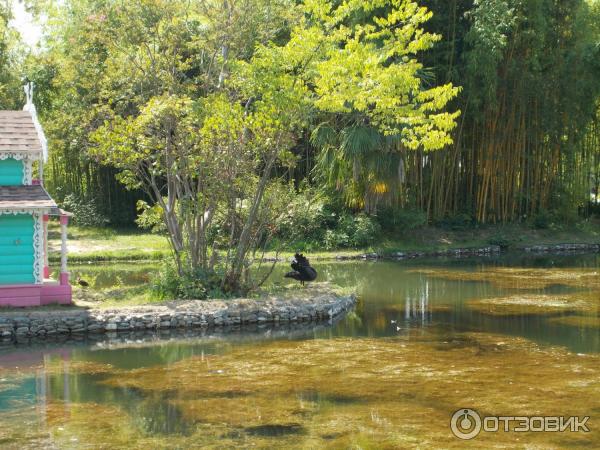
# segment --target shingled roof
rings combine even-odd
[[[56,204],[42,186],[38,185],[32,185],[30,186],[0,186],[0,210],[31,209],[46,209],[57,208]]]
[[[31,113],[27,111],[20,111],[0,110],[0,153],[6,152],[36,155],[42,153],[42,146],[38,132],[36,129]]]

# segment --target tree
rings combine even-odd
[[[405,152],[401,162],[393,152],[377,152],[379,144],[365,154],[367,167],[372,165],[382,171],[358,171],[357,182],[352,181],[351,198],[363,199],[367,210],[382,201],[421,210],[434,222],[461,221],[469,223],[506,222],[529,220],[550,210],[561,220],[570,220],[589,196],[589,175],[597,148],[590,145],[595,106],[600,93],[598,1],[577,0],[558,2],[547,0],[488,0],[484,1],[422,0],[435,14],[424,26],[429,31],[443,36],[442,42],[422,54],[424,63],[430,70],[422,75],[425,80],[449,81],[463,86],[461,93],[451,103],[451,108],[462,110],[458,125],[452,132],[452,144],[437,152]],[[403,176],[394,175],[392,168],[403,168]],[[347,167],[343,180],[353,176]],[[362,203],[350,203],[355,207],[363,207]],[[336,146],[344,142],[342,134]],[[379,141],[377,134],[369,134]]]
[[[0,109],[19,109],[23,107],[22,97],[23,99],[22,84],[20,78],[22,71],[23,48],[20,43],[18,33],[8,25],[12,17],[11,6],[11,2],[0,3]]]
[[[333,40],[330,50],[332,57],[322,65],[325,83],[320,89],[324,96],[316,102],[328,116],[313,132],[312,141],[320,150],[317,168],[322,180],[331,187],[343,192],[349,205],[374,214],[381,200],[386,204],[395,203],[402,194],[405,158],[411,150],[431,151],[441,149],[452,142],[451,135],[459,112],[448,113],[444,107],[460,92],[452,83],[430,88],[426,70],[416,55],[429,49],[440,39],[441,35],[424,32],[421,27],[431,18],[431,12],[413,2],[366,2],[363,7],[341,12],[338,22],[345,24]],[[382,15],[382,8],[390,8]],[[336,38],[346,42],[335,42]]]
[[[298,187],[306,179],[352,209],[382,215],[388,207],[418,209],[432,221],[504,222],[524,220],[550,209],[567,216],[588,199],[590,171],[596,171],[597,157],[595,108],[599,93],[599,0],[469,0],[418,0],[434,14],[409,1],[336,2],[277,0],[204,0],[196,2],[153,0],[127,2],[112,0],[28,1],[49,16],[43,51],[31,57],[16,43],[14,33],[4,33],[0,74],[6,95],[0,94],[4,107],[21,107],[21,60],[26,59],[25,74],[37,84],[35,100],[53,150],[45,183],[60,201],[68,195],[95,206],[115,223],[134,221],[136,200],[154,203],[141,189],[126,191],[115,179],[123,171],[94,154],[94,134],[107,120],[136,118],[153,98],[189,99],[196,115],[199,101],[220,92],[233,104],[252,105],[259,97],[246,88],[251,80],[241,78],[241,63],[258,62],[257,47],[279,69],[283,58],[291,58],[281,69],[293,73],[307,90],[306,123],[294,131],[292,154],[274,162],[272,177],[290,177]],[[286,47],[295,35],[295,44],[313,52],[310,59]],[[219,232],[231,231],[226,214],[216,213]],[[245,219],[236,212],[238,232]],[[441,113],[425,111],[427,102]],[[440,105],[422,98],[430,94]],[[447,112],[461,110],[460,117]],[[227,246],[219,234],[219,246]]]
[[[246,40],[235,41],[226,36],[219,46],[210,47],[220,69],[215,71],[212,63],[196,68],[201,72],[193,80],[210,80],[197,85],[178,73],[189,71],[207,51],[203,42],[183,36],[177,30],[192,30],[190,21],[204,24],[197,33],[205,39],[204,30],[226,28],[236,16],[227,1],[217,10],[215,23],[200,11],[151,15],[154,30],[173,29],[160,40],[146,31],[133,33],[128,30],[132,21],[127,14],[129,25],[123,24],[122,39],[108,45],[116,54],[121,70],[141,71],[144,75],[140,83],[154,81],[147,100],[140,101],[139,110],[120,115],[112,107],[104,124],[95,134],[95,156],[124,170],[123,180],[133,186],[140,186],[160,205],[180,275],[200,269],[212,270],[217,259],[216,240],[210,237],[218,217],[229,234],[224,243],[227,253],[222,263],[224,288],[233,291],[245,290],[250,257],[268,235],[264,199],[281,181],[272,175],[274,167],[295,164],[291,150],[311,117],[316,114],[358,115],[384,135],[395,136],[407,148],[437,149],[448,143],[457,113],[443,112],[445,105],[458,91],[450,85],[426,89],[418,75],[421,66],[414,55],[434,44],[438,37],[419,28],[430,14],[413,2],[402,0],[351,1],[335,6],[324,0],[311,0],[295,7],[288,3],[294,23],[286,43],[269,34],[257,43],[255,51],[245,59]],[[371,14],[369,21],[358,23],[354,18]],[[264,8],[264,3],[258,2],[249,9]],[[191,51],[190,44],[200,45]]]

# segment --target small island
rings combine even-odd
[[[277,324],[330,321],[351,309],[356,304],[356,296],[352,294],[342,295],[326,284],[318,284],[307,289],[284,292],[255,299],[237,299],[204,301],[184,300],[165,302],[159,304],[124,307],[116,309],[79,309],[73,308],[57,310],[39,311],[32,310],[7,312],[0,311],[0,340],[17,341],[32,337],[39,338],[78,334],[130,331],[154,331],[168,329],[200,329],[261,324]]]

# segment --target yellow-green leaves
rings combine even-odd
[[[263,198],[280,180],[275,174],[297,163],[294,150],[302,135],[324,117],[349,118],[358,125],[349,135],[343,151],[358,158],[383,146],[391,153],[404,149],[438,149],[448,144],[457,113],[445,112],[446,105],[459,92],[451,85],[432,87],[425,85],[419,53],[432,47],[440,37],[422,30],[431,13],[411,0],[346,0],[338,3],[327,0],[254,0],[246,2],[200,2],[146,0],[128,3],[108,2],[78,29],[94,32],[89,42],[76,32],[72,38],[86,40],[86,46],[75,45],[78,60],[91,52],[95,59],[81,66],[90,74],[98,67],[103,76],[99,82],[82,83],[101,120],[94,123],[91,155],[124,171],[122,179],[129,185],[142,186],[160,206],[178,263],[193,269],[213,264],[208,256],[215,231],[210,229],[211,220],[220,220],[220,227],[232,227],[220,234],[224,247],[237,250],[227,256],[233,278],[238,278],[248,251],[257,245],[266,228]],[[371,175],[377,166],[360,167],[356,159],[350,165],[356,179],[363,177],[375,187],[375,193],[392,192],[395,186]],[[63,80],[79,80],[79,65],[72,65]],[[240,279],[227,279],[236,286]],[[395,156],[394,168],[401,163]]]
[[[450,132],[454,127],[457,114],[443,112],[449,101],[457,95],[459,89],[449,84],[432,88],[425,86],[422,80],[422,65],[415,56],[420,52],[429,49],[441,37],[424,31],[421,26],[431,17],[431,13],[414,2],[405,0],[344,1],[339,7],[332,7],[330,2],[323,0],[312,0],[304,3],[305,26],[296,28],[282,52],[299,63],[304,59],[300,76],[313,88],[315,109],[330,113],[362,113],[386,135],[402,135],[408,148],[439,149],[451,142]]]

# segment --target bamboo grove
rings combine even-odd
[[[449,83],[464,87],[453,106],[462,112],[453,135],[453,143],[441,151],[429,152],[407,150],[373,132],[360,131],[361,123],[341,130],[335,154],[321,153],[319,171],[334,189],[343,192],[348,204],[375,214],[381,206],[397,206],[421,209],[433,221],[462,214],[480,223],[521,220],[551,209],[572,215],[589,201],[592,185],[598,182],[598,97],[600,86],[600,11],[597,3],[574,0],[567,1],[525,0],[447,1],[422,1],[434,13],[428,28],[443,38],[425,58],[425,65],[432,71],[423,75],[426,82]],[[318,136],[314,141],[321,150],[326,147]],[[358,175],[357,164],[369,173]],[[353,142],[348,143],[348,135],[354,136]]]
[[[445,14],[450,20],[444,33],[447,37],[446,53],[431,55],[439,78],[446,72],[449,81],[463,80],[464,89],[459,105],[463,113],[454,137],[454,144],[442,152],[429,155],[414,155],[412,171],[418,205],[434,218],[463,211],[474,216],[478,222],[507,222],[527,217],[548,209],[575,210],[589,200],[591,183],[598,168],[598,150],[596,146],[598,96],[600,85],[600,44],[598,5],[576,0],[556,2],[537,0],[475,2],[469,10],[458,9],[466,3],[454,1],[430,4],[431,9],[448,8]],[[453,66],[462,60],[460,68]]]
[[[293,150],[298,161],[294,169],[279,168],[299,185],[307,182],[340,198],[350,209],[376,215],[391,207],[423,211],[431,223],[460,215],[479,223],[501,223],[524,220],[549,211],[557,211],[567,219],[584,209],[600,183],[600,0],[418,0],[433,13],[423,28],[439,37],[432,48],[419,53],[421,81],[426,89],[447,84],[460,87],[460,92],[445,108],[450,112],[460,111],[448,145],[439,150],[426,151],[422,148],[407,148],[397,136],[380,133],[365,114],[346,114],[320,111],[307,116],[303,137]],[[106,50],[103,42],[95,39],[94,8],[102,8],[106,1],[72,0],[70,27],[50,33],[48,48],[21,62],[23,72],[39,86],[37,98],[53,147],[48,186],[64,189],[53,193],[61,200],[69,195],[93,203],[115,223],[133,221],[136,201],[143,197],[139,192],[126,191],[118,182],[120,170],[102,165],[89,155],[90,136],[102,123],[92,110],[107,94],[98,90],[93,77],[100,70]],[[118,90],[127,83],[116,79],[111,94],[116,105],[131,93]],[[290,32],[280,28],[272,33],[281,42]],[[47,2],[29,2],[38,12]],[[287,19],[280,17],[272,23],[285,23]],[[57,80],[69,82],[57,88]],[[258,27],[256,33],[271,33]]]

